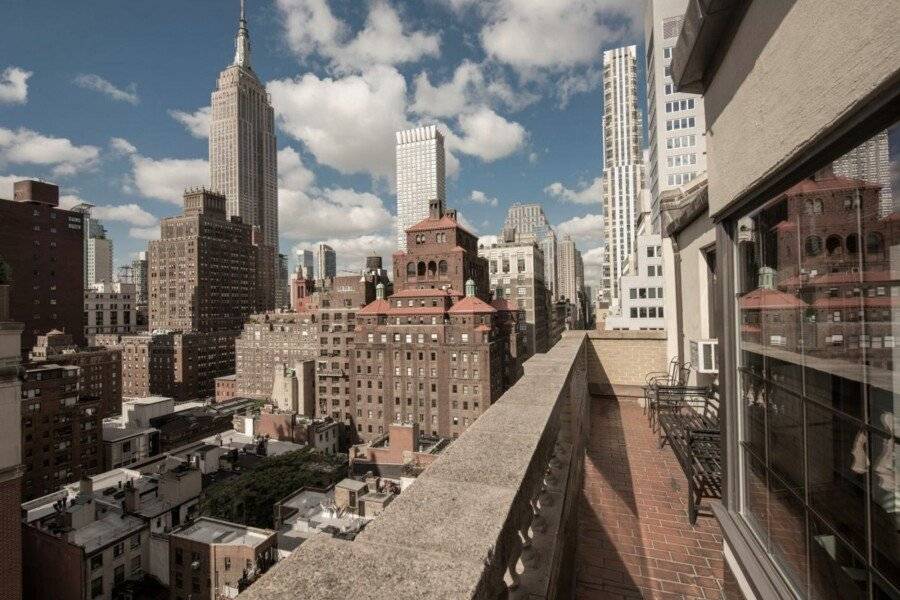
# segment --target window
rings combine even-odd
[[[898,502],[897,385],[894,370],[894,341],[891,323],[879,318],[884,306],[895,315],[900,307],[900,295],[877,295],[885,274],[898,272],[898,260],[884,251],[900,242],[900,232],[886,224],[899,216],[893,204],[884,202],[879,181],[869,160],[882,160],[895,170],[900,128],[896,125],[789,188],[776,190],[770,201],[739,219],[753,235],[737,237],[733,240],[738,384],[736,403],[740,423],[733,449],[740,463],[738,516],[802,597],[878,598],[891,596],[886,581],[896,581],[900,566],[896,520]],[[868,158],[883,151],[883,158]]]
[[[92,571],[101,568],[103,564],[103,553],[99,553],[90,558],[90,567]]]
[[[91,580],[91,598],[97,598],[103,596],[103,580],[102,576],[100,576]]]

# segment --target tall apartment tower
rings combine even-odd
[[[446,187],[444,138],[434,125],[396,132],[397,211],[396,230],[398,251],[407,251],[406,230],[429,216],[429,203],[433,200],[437,200],[443,210],[446,204]]]
[[[895,210],[892,186],[891,162],[889,148],[889,140],[887,130],[881,132],[832,163],[832,169],[836,175],[877,183],[881,186],[879,192],[879,214],[883,217],[891,215]]]
[[[613,304],[617,304],[619,280],[624,263],[631,254],[634,242],[636,221],[638,214],[638,196],[643,186],[644,172],[641,148],[642,123],[638,106],[637,51],[635,45],[604,51],[603,59],[604,118],[603,123],[604,177],[604,201],[607,249],[604,256],[609,268],[609,278],[607,294]]]
[[[258,250],[252,242],[252,228],[235,216],[226,217],[226,197],[206,190],[188,190],[184,196],[184,215],[162,219],[161,238],[149,243],[149,264],[150,286],[149,323],[151,331],[156,329],[205,332],[241,329],[245,317],[253,313],[256,287],[255,268]]]
[[[19,376],[19,368],[21,353],[21,337],[23,324],[10,321],[9,304],[10,285],[0,284],[0,442],[0,536],[3,540],[4,561],[0,561],[0,598],[22,598],[22,552],[20,508],[22,497],[22,477],[25,469],[22,464],[21,380]]]
[[[302,269],[303,276],[308,279],[314,279],[315,275],[314,270],[314,266],[315,260],[313,252],[309,250],[297,250],[297,257],[298,269]]]
[[[688,0],[647,0],[645,16],[645,33],[649,151],[647,166],[647,179],[650,193],[651,233],[660,233],[660,195],[664,191],[682,186],[706,170],[705,115],[702,97],[698,95],[676,92],[671,76],[672,53],[678,39]]]
[[[146,305],[148,300],[148,260],[146,251],[140,251],[131,264],[133,282],[135,286],[135,305]]]
[[[336,261],[336,253],[333,248],[321,242],[317,247],[316,252],[316,267],[317,277],[320,279],[334,278],[337,274]]]
[[[278,242],[277,159],[273,109],[264,86],[251,67],[251,47],[242,1],[234,62],[219,74],[217,89],[212,94],[209,145],[210,179],[212,189],[225,195],[227,216],[240,216],[243,222],[259,229],[258,238],[261,254],[260,293],[257,301],[259,310],[274,308],[277,266]]]
[[[9,312],[10,320],[24,324],[21,339],[23,352],[31,349],[38,336],[52,329],[62,330],[73,335],[77,344],[84,344],[84,304],[79,299],[83,297],[84,214],[59,208],[59,187],[39,181],[25,180],[14,183],[14,200],[0,200],[0,283],[10,284]]]
[[[518,243],[534,242],[541,248],[544,259],[544,282],[546,287],[550,292],[554,301],[558,300],[559,296],[557,272],[557,238],[540,204],[532,203],[528,204],[514,204],[509,207],[503,228],[504,231],[513,231],[514,241]]]
[[[84,288],[89,289],[94,283],[109,282],[113,281],[113,241],[108,238],[105,227],[90,215],[93,204],[83,203],[72,208],[73,211],[82,213],[84,217]]]
[[[567,235],[559,241],[557,263],[559,282],[560,297],[563,297],[573,304],[577,304],[583,284],[583,268],[580,253],[577,249],[574,241]]]

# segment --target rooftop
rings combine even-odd
[[[172,536],[206,544],[244,546],[255,548],[267,541],[271,536],[275,535],[275,531],[246,526],[207,517],[201,517],[192,524],[172,533]]]

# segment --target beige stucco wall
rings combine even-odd
[[[588,355],[588,380],[592,393],[607,394],[612,393],[623,396],[641,396],[640,387],[645,384],[647,373],[653,371],[665,371],[669,360],[666,351],[666,333],[662,331],[591,331],[588,335],[589,350]]]
[[[765,0],[751,3],[715,76],[705,93],[710,207],[713,215],[793,156],[807,144],[853,111],[858,102],[894,76],[900,54],[897,16],[900,12],[900,0]]]
[[[702,251],[715,244],[716,237],[714,223],[705,212],[677,234],[676,239],[679,251],[677,263],[680,274],[680,294],[681,306],[679,311],[681,318],[680,329],[669,329],[671,337],[677,338],[674,345],[679,353],[680,362],[691,361],[690,340],[715,338],[712,325],[709,321],[709,304],[711,300],[708,296],[708,268]],[[693,369],[687,383],[691,385],[707,385],[711,383],[712,375],[698,375]]]

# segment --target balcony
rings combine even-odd
[[[545,598],[728,598],[720,530],[713,516],[701,516],[694,527],[687,522],[687,484],[669,448],[660,449],[638,400],[646,372],[666,369],[665,340],[663,332],[569,332],[546,354],[537,354],[526,363],[523,377],[451,445],[390,507],[351,542],[322,536],[311,539],[241,594],[241,600],[317,599],[355,597],[408,599],[427,597],[446,599]]]

